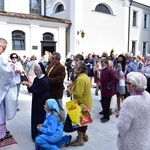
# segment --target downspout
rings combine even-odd
[[[44,0],[44,16],[46,16],[46,0]]]
[[[129,53],[130,38],[130,24],[131,10],[132,0],[128,1],[130,2],[129,5],[129,10],[128,23],[128,46],[127,47]]]
[[[70,23],[66,29],[66,57],[68,52],[68,46],[69,48],[68,44],[69,42],[70,44],[70,38],[69,38],[70,36],[69,37],[67,32],[70,30],[71,25]],[[68,38],[69,40],[69,41],[68,43]]]

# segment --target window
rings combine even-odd
[[[136,41],[132,41],[132,51],[133,55],[135,55],[136,49]]]
[[[102,12],[102,13],[111,14],[110,10],[109,9],[106,5],[102,4],[98,4],[95,9],[95,11]]]
[[[30,0],[30,13],[33,14],[41,14],[41,0]]]
[[[64,7],[63,4],[59,4],[56,8],[55,13],[57,13],[63,11],[64,11]]]
[[[50,33],[44,33],[43,36],[43,41],[53,41],[54,39],[54,35]]]
[[[4,11],[4,0],[0,0],[0,11]]]
[[[149,16],[145,14],[144,15],[144,28],[148,28]]]
[[[133,26],[137,26],[137,12],[135,11],[133,11]]]
[[[147,47],[148,43],[147,42],[143,42],[143,56],[145,56],[147,52]]]
[[[25,50],[25,33],[21,31],[17,30],[16,30],[12,32],[12,49],[15,50]]]

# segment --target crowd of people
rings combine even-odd
[[[7,65],[4,63],[2,57],[0,57],[0,90],[1,94],[0,97],[0,142],[12,136],[6,126],[6,119],[11,119],[15,116],[16,112],[20,110],[18,99],[21,84],[26,86],[29,93],[32,93],[31,124],[31,137],[35,142],[36,150],[44,149],[46,150],[50,149],[59,150],[61,146],[83,146],[90,138],[87,133],[88,125],[76,127],[75,129],[70,126],[70,132],[78,131],[76,140],[72,142],[72,135],[67,135],[63,136],[63,132],[67,132],[67,126],[70,121],[69,115],[66,115],[63,105],[64,80],[67,72],[67,79],[69,82],[66,92],[70,99],[76,99],[79,103],[82,99],[82,103],[87,106],[91,114],[92,106],[92,100],[91,87],[94,80],[95,86],[95,95],[101,95],[100,103],[102,107],[102,111],[98,113],[103,115],[100,119],[101,123],[105,123],[110,120],[111,110],[110,104],[113,96],[116,95],[117,100],[116,117],[118,118],[117,122],[118,136],[117,142],[118,148],[120,150],[132,149],[148,150],[150,146],[150,117],[149,113],[150,101],[150,53],[143,57],[139,55],[135,56],[130,52],[117,55],[113,53],[109,56],[106,51],[99,55],[90,53],[86,56],[81,55],[83,54],[72,55],[66,58],[65,66],[61,62],[61,56],[57,51],[50,54],[46,51],[45,55],[40,60],[34,55],[29,58],[24,55],[22,59],[15,53],[10,54]],[[4,52],[7,46],[7,41],[0,37],[0,54]],[[21,81],[21,72],[25,72],[29,81]]]

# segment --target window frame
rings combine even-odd
[[[137,41],[132,41],[132,47],[131,48],[133,49],[131,49],[134,56],[136,52]]]
[[[56,6],[56,8],[55,8],[55,13],[58,13],[64,11],[64,5],[62,3],[60,3]],[[60,6],[61,6],[61,7]],[[60,7],[60,8],[59,7]]]
[[[137,27],[138,21],[138,12],[137,11],[133,11],[133,24],[131,24],[135,27]]]
[[[4,0],[1,0],[0,5],[0,11],[4,11]]]
[[[15,30],[13,31],[12,32],[12,50],[25,50],[25,33],[23,31],[19,30]]]
[[[149,27],[149,15],[145,14],[144,13],[143,20],[143,27],[144,29],[148,29]],[[145,17],[146,17],[146,18],[145,19]]]
[[[148,42],[144,41],[143,40],[142,47],[142,52],[143,56],[145,56],[147,52],[148,48]]]
[[[105,4],[98,4],[98,5],[96,5],[95,10],[96,12],[104,13],[105,14],[111,15],[112,14],[110,8],[106,5]],[[103,8],[105,9],[105,11],[102,11]],[[101,7],[101,10],[100,10],[100,7]],[[106,12],[106,9],[108,12]],[[104,7],[102,8],[102,7]],[[99,8],[98,7],[99,7]],[[96,10],[97,9],[97,10]],[[98,9],[99,9],[99,10]]]
[[[43,41],[50,41],[54,41],[54,35],[53,34],[49,32],[45,32],[43,35]],[[49,40],[48,39],[49,36]]]
[[[30,0],[30,8],[29,6],[30,10],[30,14],[41,14],[41,0]],[[37,3],[34,2],[37,1]],[[34,5],[35,5],[35,6],[34,7]]]

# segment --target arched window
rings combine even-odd
[[[54,35],[50,33],[46,32],[48,33],[44,33],[43,36],[43,41],[53,41],[54,39]]]
[[[102,12],[102,13],[111,14],[110,10],[109,9],[106,5],[102,4],[98,4],[95,9],[95,11]]]
[[[4,11],[4,0],[0,0],[0,11]]]
[[[30,14],[41,14],[41,0],[30,0]]]
[[[59,4],[56,8],[55,13],[57,13],[63,11],[64,11],[64,7],[63,4]]]
[[[25,33],[21,31],[17,30],[16,30],[12,32],[12,49],[15,50],[25,50]]]

